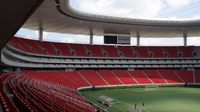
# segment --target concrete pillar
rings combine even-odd
[[[39,25],[39,30],[38,35],[39,33],[38,37],[39,35],[39,41],[43,41],[43,29],[42,25]]]
[[[139,31],[136,32],[137,42],[137,46],[140,46],[140,35]]]
[[[184,46],[187,46],[187,33],[183,27],[183,42]]]
[[[17,68],[16,72],[16,76],[19,77],[21,74],[21,68]]]
[[[91,28],[90,33],[90,43],[92,46],[93,42],[93,37],[94,39],[93,34],[93,30]]]
[[[183,34],[184,42],[184,46],[187,46],[187,33],[185,31]]]
[[[193,83],[196,83],[196,78],[195,75],[196,77],[195,73],[195,69],[193,67],[192,71],[193,69]]]

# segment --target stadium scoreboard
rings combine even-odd
[[[130,40],[130,36],[116,36],[108,35],[104,35],[104,44],[125,44],[130,45],[131,44]]]

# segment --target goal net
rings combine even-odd
[[[145,88],[146,91],[157,90],[158,90],[158,87],[160,86],[153,84],[151,85],[147,85]]]

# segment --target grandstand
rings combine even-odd
[[[199,87],[200,83],[200,46],[187,46],[187,39],[190,36],[200,36],[199,31],[200,22],[198,20],[182,21],[173,21],[134,19],[96,15],[81,12],[74,9],[69,5],[69,0],[33,0],[29,2],[27,1],[17,3],[13,3],[13,10],[16,10],[16,15],[6,14],[6,18],[16,18],[10,26],[9,20],[2,24],[5,28],[6,32],[0,33],[0,36],[4,37],[0,43],[1,51],[0,99],[0,111],[7,112],[98,112],[122,112],[114,109],[118,103],[121,103],[119,99],[124,96],[114,97],[114,92],[109,96],[100,95],[100,97],[95,95],[103,94],[98,89],[111,89],[120,88],[123,92],[123,87],[130,88],[139,88],[139,92],[135,90],[135,94],[141,92],[141,88],[149,87],[176,87],[179,89],[184,86],[192,86]],[[61,43],[57,42],[43,41],[44,31],[63,33],[81,34],[90,36],[90,44],[70,43]],[[140,46],[140,37],[148,38],[153,34],[156,38],[171,37],[178,37],[184,40],[182,46]],[[14,35],[22,27],[34,30],[39,29],[39,40],[33,40]],[[98,35],[104,36],[104,40],[105,44],[101,45],[97,45],[93,44],[94,35]],[[136,38],[137,46],[130,45],[130,39],[133,33]],[[9,4],[13,1],[9,0],[7,1],[2,1],[2,4]],[[130,104],[124,103],[123,105],[127,104],[129,107],[123,106],[122,111],[125,107],[127,111],[130,107]],[[99,101],[110,107],[105,107],[95,101]],[[89,97],[90,92],[94,92],[96,90],[96,94],[92,93],[93,98]],[[137,98],[133,103],[141,102]],[[199,98],[199,94],[197,94],[193,97]],[[9,8],[3,7],[8,12]],[[177,96],[181,93],[174,92]],[[194,112],[200,111],[194,108]],[[145,92],[139,94],[146,95]],[[161,90],[160,94],[165,93]],[[118,41],[122,38],[124,41]],[[124,90],[126,93],[130,90]],[[28,9],[26,13],[24,9]],[[111,41],[107,38],[112,38]],[[149,96],[151,91],[148,91]],[[138,98],[143,96],[138,95]],[[166,89],[168,92],[170,89]],[[149,110],[143,110],[146,112]],[[170,112],[174,112],[172,109]]]

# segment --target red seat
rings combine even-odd
[[[177,78],[177,76],[173,70],[161,69],[158,70],[158,71],[160,74],[161,75],[165,78],[163,79],[166,79],[168,83],[183,83],[179,78],[178,76]]]
[[[44,42],[37,42],[41,49],[45,50],[47,51],[42,51],[49,55],[58,55],[55,49],[51,44],[52,44],[54,43]]]
[[[174,58],[179,57],[178,55],[178,51],[177,47],[163,47],[166,52],[168,53],[168,57],[170,58]]]
[[[200,70],[196,70],[195,73],[195,81],[196,83],[200,83]]]
[[[125,84],[137,84],[137,82],[135,82],[135,80],[126,72],[128,71],[122,70],[113,70],[113,73]]]
[[[102,46],[103,50],[107,52],[108,53],[107,56],[110,57],[119,57],[119,54],[116,47],[114,46]]]
[[[184,53],[183,54],[182,57],[193,57],[193,47],[189,46],[185,47],[179,47],[180,52]]]
[[[89,56],[87,52],[86,51],[85,46],[80,44],[69,44],[69,46],[70,46],[73,51],[74,49],[75,55],[76,56]]]
[[[102,54],[102,50],[100,46],[98,45],[85,45],[87,49],[88,50],[92,53],[91,54],[90,56],[95,57],[101,57],[105,56]]]
[[[164,57],[163,54],[164,54],[162,48],[163,47],[148,47],[150,52],[154,53],[153,54],[153,56],[151,57],[158,58],[163,58]]]
[[[139,54],[137,54],[139,58],[148,58],[149,57],[149,53],[147,47],[133,47],[134,51],[138,53]]]
[[[139,84],[151,84],[150,80],[145,76],[141,70],[135,70],[133,71],[129,71],[129,72],[132,76],[133,77],[136,79]]]
[[[129,58],[134,57],[135,57],[134,53],[131,46],[120,46],[118,47],[121,52],[122,52],[124,56]]]
[[[180,76],[185,83],[193,83],[193,71],[185,70],[176,70],[175,72]]]
[[[82,70],[78,71],[83,75],[81,76],[84,76],[86,80],[90,82],[91,84],[95,86],[102,85],[107,85],[105,81],[98,75],[96,71],[90,70]]]
[[[156,70],[143,70],[146,75],[155,83],[158,84],[162,84],[166,82],[162,79],[163,78],[159,76]]]
[[[61,53],[57,55],[69,56],[72,56],[71,51],[71,50],[68,46],[68,45],[60,43],[54,43],[53,46]]]
[[[105,80],[111,85],[118,85],[123,84],[116,78],[118,77],[115,77],[113,73],[109,70],[100,70],[98,71],[99,73],[104,79]]]

